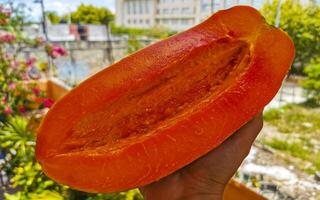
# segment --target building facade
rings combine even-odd
[[[261,7],[263,3],[263,0],[116,0],[116,24],[120,26],[140,28],[148,28],[156,26],[167,28],[171,30],[181,31],[201,22],[214,12],[221,9],[225,9],[239,4],[244,5],[250,5],[257,8]]]

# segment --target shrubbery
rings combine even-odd
[[[320,58],[314,61],[304,69],[304,71],[307,76],[301,83],[302,86],[305,90],[307,94],[307,97],[316,104],[319,105],[320,105]]]

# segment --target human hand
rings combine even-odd
[[[222,200],[225,186],[237,170],[242,162],[250,151],[253,142],[260,131],[262,129],[263,123],[262,113],[260,113],[237,131],[221,145],[202,157],[190,164],[170,175],[158,181],[143,187],[139,189],[146,200],[193,200]]]

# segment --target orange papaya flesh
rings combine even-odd
[[[37,135],[36,156],[46,174],[54,180],[80,190],[91,192],[109,192],[120,191],[144,185],[160,179],[197,159],[219,145],[263,108],[275,95],[293,61],[294,55],[294,46],[290,38],[282,31],[267,25],[263,18],[255,9],[245,6],[238,6],[218,12],[202,23],[186,31],[147,47],[125,58],[86,80],[55,104],[43,120]]]

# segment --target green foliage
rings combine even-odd
[[[62,19],[56,12],[52,11],[47,11],[46,14],[47,18],[49,19],[52,24],[58,24]]]
[[[120,27],[112,23],[111,26],[111,30],[112,34],[117,35],[126,34],[130,36],[144,36],[158,38],[162,38],[160,39],[166,38],[173,35],[177,33],[177,32],[168,30],[160,27],[155,27],[148,29],[138,28]]]
[[[144,46],[135,38],[137,37],[130,37],[128,41],[128,54],[130,54],[142,48]]]
[[[47,190],[40,193],[30,193],[27,198],[26,198],[22,192],[18,192],[14,194],[10,194],[6,193],[5,195],[5,199],[8,200],[25,200],[23,199],[30,200],[64,200],[64,197],[60,195],[60,194],[56,192],[48,191]]]
[[[16,194],[10,195],[6,195],[7,199],[12,199],[16,198],[23,199],[30,199],[32,195],[34,196],[42,193],[46,190],[60,191],[64,190],[64,187],[58,185],[54,182],[43,175],[40,166],[34,159],[35,136],[33,132],[28,129],[28,121],[26,118],[19,116],[10,116],[7,122],[0,124],[0,133],[1,149],[4,149],[6,153],[6,158],[4,162],[1,167],[11,178],[11,183],[12,187],[18,187],[22,189]]]
[[[316,171],[320,170],[320,152],[316,151],[320,146],[320,112],[319,107],[310,107],[303,104],[290,104],[277,109],[270,109],[264,113],[264,120],[268,122],[268,124],[272,125],[277,128],[281,132],[275,135],[278,136],[273,138],[267,137],[263,138],[262,141],[265,144],[275,149],[286,152],[290,155],[312,163],[307,169],[303,165],[302,169],[309,173],[313,173]]]
[[[292,143],[282,140],[276,138],[272,138],[271,141],[266,141],[265,144],[266,144],[272,147],[272,148],[288,152],[289,153],[293,156],[304,159],[306,159],[311,152],[304,148],[303,144],[298,142],[292,142]]]
[[[273,126],[277,127],[280,132],[287,133],[291,133],[296,132],[306,134],[310,134],[320,139],[320,112],[315,109],[306,107],[302,105],[296,104],[290,104],[283,107],[276,109],[270,109],[264,113],[264,119]]]
[[[296,55],[295,60],[292,71],[294,73],[303,74],[303,68],[307,65],[314,59],[320,56],[320,6],[315,3],[306,4],[302,5],[300,1],[296,0],[286,0],[282,2],[281,10],[281,14],[280,27],[289,34],[291,38],[292,38],[296,48]],[[265,4],[261,11],[265,17],[268,23],[273,25],[275,24],[275,20],[278,1],[275,0],[269,4]]]
[[[13,159],[17,160],[18,158],[19,162],[24,162],[29,160],[33,158],[34,153],[33,148],[35,144],[34,141],[34,133],[33,133],[27,128],[28,124],[28,122],[25,118],[18,116],[14,116],[16,117],[9,117],[7,122],[3,123],[0,124],[0,142],[1,140],[0,147],[3,149],[12,150],[12,152],[17,152],[15,153],[17,154],[13,155]]]
[[[41,167],[37,162],[33,161],[28,161],[30,162],[20,163],[19,166],[15,167],[13,171],[14,175],[11,179],[12,186],[21,188],[20,193],[20,195],[27,197],[25,198],[30,197],[30,195],[42,194],[44,192],[48,190],[57,192],[62,193],[66,188],[58,184],[44,176],[42,170],[41,172]]]
[[[113,193],[109,194],[92,194],[84,193],[84,196],[82,196],[82,199],[91,200],[143,200],[143,198],[138,189],[134,189],[126,192]],[[75,200],[79,198],[73,198]]]
[[[304,88],[307,94],[307,97],[311,100],[312,100],[317,104],[319,105],[320,103],[320,57],[314,61],[304,69],[304,71],[307,76],[307,78],[301,82],[302,87]]]
[[[89,5],[81,4],[77,9],[76,11],[71,13],[71,19],[72,23],[94,24],[107,24],[114,19],[114,16],[111,11],[106,8],[102,7],[96,7],[92,5]]]

